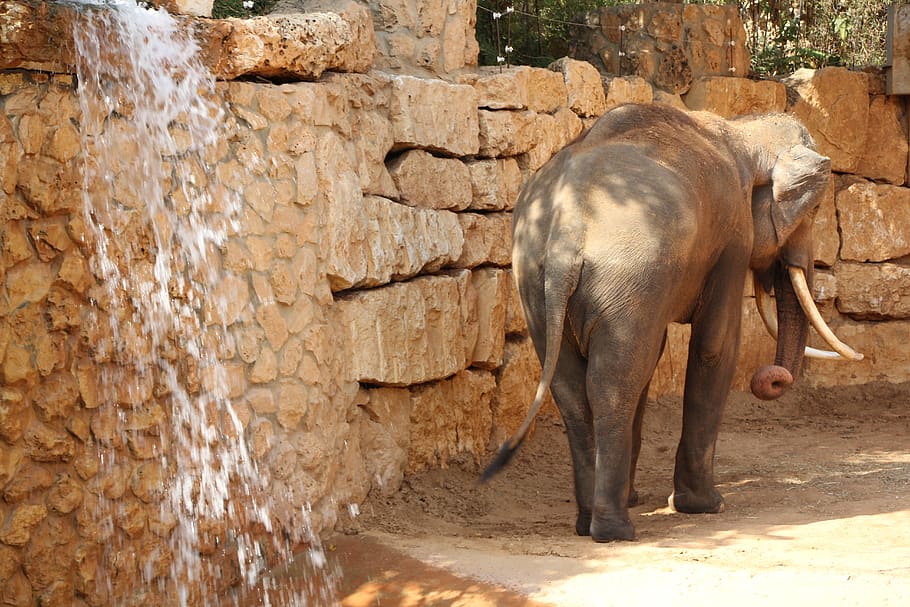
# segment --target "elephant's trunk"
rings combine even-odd
[[[779,267],[775,273],[774,287],[779,328],[777,338],[777,347],[774,365],[763,367],[756,372],[751,381],[751,390],[756,397],[765,400],[772,400],[781,396],[792,384],[800,369],[808,337],[809,322],[800,304],[788,274],[784,269]]]

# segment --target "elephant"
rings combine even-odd
[[[563,419],[571,453],[577,509],[576,532],[599,542],[635,539],[628,508],[639,500],[633,483],[641,442],[642,421],[651,378],[664,348],[669,323],[692,325],[683,399],[683,423],[676,456],[670,506],[681,513],[719,513],[725,504],[713,481],[715,445],[739,350],[744,283],[751,268],[766,325],[777,339],[775,363],[757,370],[750,386],[759,399],[776,399],[794,382],[806,351],[809,321],[828,340],[835,352],[809,350],[809,354],[851,359],[862,357],[832,334],[816,308],[810,292],[813,270],[812,221],[830,178],[830,160],[818,153],[806,128],[790,114],[765,114],[734,119],[657,104],[623,104],[609,111],[540,168],[522,187],[513,212],[513,272],[530,335],[543,369],[535,398],[521,427],[502,447],[481,476],[486,481],[506,465],[524,440],[549,388]],[[769,295],[774,290],[777,319]]]

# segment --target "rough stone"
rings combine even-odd
[[[11,444],[16,443],[23,435],[29,420],[29,405],[20,390],[2,387],[0,391],[0,438]],[[5,373],[8,382],[9,375]]]
[[[855,319],[910,319],[910,267],[891,263],[868,264],[841,263],[835,266],[835,275],[837,282],[837,309]]]
[[[27,429],[24,436],[26,451],[32,460],[40,462],[69,462],[75,454],[75,442],[69,434],[46,425],[36,422]]]
[[[464,246],[461,256],[452,264],[456,267],[471,268],[484,264],[489,264],[499,266],[508,266],[511,262],[511,215],[506,213],[481,214],[477,213],[462,213],[457,216],[464,235]]]
[[[695,81],[684,98],[686,106],[691,110],[709,111],[727,118],[751,114],[784,112],[787,105],[787,90],[784,84],[769,80],[758,81],[745,78],[736,78],[717,76],[710,76]]]
[[[43,505],[24,504],[15,508],[0,529],[0,543],[12,546],[25,546],[29,541],[33,531],[47,516],[47,508]]]
[[[416,275],[420,270],[431,271],[459,257],[463,246],[463,237],[455,215],[447,211],[414,208],[376,197],[364,197],[359,209],[334,206],[331,210],[332,243],[326,268],[332,289],[336,291],[358,286],[374,286]]]
[[[194,34],[201,47],[200,58],[217,78],[230,80],[243,76],[284,77],[292,76],[308,80],[317,79],[324,71],[365,72],[371,67],[376,45],[369,10],[364,6],[355,7],[350,3],[349,8],[342,13],[324,12],[312,12],[304,14],[275,14],[244,19],[195,21]]]
[[[439,158],[423,150],[418,149],[405,152],[387,164],[389,172],[397,188],[400,202],[412,206],[424,208],[458,211],[464,210],[471,202],[471,180],[469,168],[461,160],[450,158]]]
[[[471,161],[467,163],[470,172],[472,199],[468,208],[473,211],[497,211],[510,210],[514,207],[521,185],[521,172],[517,161],[513,158],[501,158],[499,159],[484,159]]]
[[[604,89],[600,74],[594,66],[587,62],[564,57],[551,64],[548,68],[553,71],[562,73],[567,91],[567,101],[569,108],[581,117],[594,117],[602,115],[607,109]]]
[[[515,283],[514,276],[511,267],[507,271],[508,278],[506,282],[509,286],[505,319],[505,330],[507,335],[526,335],[528,330],[527,325],[522,308],[519,292]]]
[[[478,154],[483,157],[514,156],[528,152],[536,146],[538,134],[536,130],[538,113],[530,111],[495,111],[481,110],[477,112],[479,121],[479,147]]]
[[[857,174],[870,179],[879,180],[900,186],[905,182],[908,160],[908,132],[903,106],[899,98],[876,95],[871,98],[869,109],[869,117],[865,148],[856,169]]]
[[[54,477],[51,471],[46,467],[35,464],[25,460],[21,466],[17,468],[15,476],[3,488],[2,494],[4,501],[11,504],[20,502],[40,494],[54,484]]]
[[[529,95],[528,82],[525,71],[521,68],[513,67],[502,69],[498,67],[485,66],[480,68],[477,73],[463,75],[458,78],[459,83],[473,86],[477,92],[478,108],[493,110],[523,110],[529,108]]]
[[[415,147],[457,156],[476,154],[479,148],[478,135],[477,94],[472,86],[450,84],[439,80],[423,79],[410,76],[397,76],[393,79],[389,112],[396,147],[405,148]]]
[[[468,370],[457,373],[450,379],[412,388],[411,435],[408,453],[408,472],[414,472],[430,468],[445,467],[452,458],[461,453],[472,454],[476,462],[485,453],[492,422],[490,403],[496,386],[494,377],[490,372]],[[463,407],[451,407],[452,402],[464,403]]]
[[[623,103],[651,103],[654,99],[654,92],[650,84],[644,79],[639,76],[605,76],[603,82],[606,96],[605,101],[606,111]]]
[[[33,394],[32,401],[39,418],[47,424],[56,419],[68,419],[75,409],[79,395],[78,385],[73,375],[69,373],[56,373],[44,379],[40,389]]]
[[[845,319],[828,322],[837,337],[864,355],[864,360],[856,362],[843,362],[807,359],[804,364],[804,377],[806,384],[812,387],[854,385],[880,381],[898,383],[910,381],[910,340],[903,337],[910,335],[910,321],[902,320],[879,322],[856,322]]]
[[[45,589],[56,582],[65,584],[69,577],[69,572],[73,555],[73,548],[71,543],[75,536],[75,532],[69,519],[55,516],[47,516],[33,532],[29,543],[24,552],[23,559],[23,568],[29,580],[36,589]],[[71,590],[69,598],[73,598]]]
[[[365,461],[367,475],[371,479],[372,489],[383,495],[389,495],[398,490],[403,479],[407,461],[410,438],[411,394],[409,390],[402,388],[379,388],[366,391],[367,400],[360,406],[365,414],[364,422],[361,427],[361,447],[364,452],[372,454]]]
[[[836,202],[841,234],[841,258],[850,261],[885,261],[902,257],[910,254],[910,190],[890,185],[880,185],[864,181],[844,184],[837,192]]]
[[[403,386],[431,381],[449,376],[467,367],[476,342],[476,319],[471,327],[465,325],[464,318],[477,318],[473,308],[474,298],[461,296],[469,288],[470,272],[460,272],[449,276],[419,277],[407,282],[376,289],[357,292],[339,299],[335,305],[335,325],[343,329],[347,376],[350,380],[390,386]]]
[[[821,154],[831,157],[833,171],[850,173],[855,172],[866,149],[867,134],[870,116],[867,79],[863,74],[838,67],[830,67],[817,70],[801,69],[782,81],[788,87],[788,112],[798,117],[806,126],[814,138]]]
[[[83,498],[82,486],[66,473],[59,475],[48,493],[47,500],[47,505],[52,513],[59,514],[68,514],[73,511],[81,505]]]
[[[517,431],[524,419],[534,399],[541,371],[540,364],[530,337],[522,337],[518,339],[510,339],[505,343],[502,367],[497,370],[497,385],[491,405],[492,413],[492,425],[490,441],[490,448],[496,448]],[[542,413],[555,414],[555,405],[548,391]]]
[[[840,237],[835,199],[835,186],[836,180],[833,175],[823,195],[813,225],[813,240],[815,263],[822,266],[831,267],[837,261],[840,249]]]
[[[504,270],[497,268],[480,268],[472,271],[472,281],[477,299],[477,313],[478,335],[472,358],[472,366],[493,370],[502,364],[505,337],[505,320],[507,300],[509,295],[508,275]]]
[[[532,149],[518,157],[519,166],[523,174],[529,174],[535,172],[547,162],[552,156],[580,134],[583,129],[583,121],[571,110],[564,108],[552,115],[544,114],[537,114],[533,131],[537,134],[537,140]]]

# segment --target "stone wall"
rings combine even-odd
[[[816,293],[836,332],[866,355],[863,363],[808,363],[803,380],[813,385],[910,380],[910,188],[906,188],[907,131],[904,101],[884,96],[880,76],[837,69],[798,73],[784,83],[758,83],[743,79],[709,78],[695,82],[685,99],[656,90],[639,76],[615,77],[604,86],[597,70],[587,63],[563,59],[552,68],[480,69],[453,82],[380,72],[326,74],[306,83],[224,82],[217,86],[230,134],[216,152],[211,178],[242,199],[240,228],[215,255],[225,274],[224,291],[232,305],[219,313],[226,332],[212,335],[241,424],[243,439],[289,511],[309,505],[315,531],[328,531],[371,491],[396,492],[405,473],[446,465],[456,454],[480,460],[518,424],[532,399],[539,371],[510,277],[510,213],[522,181],[596,117],[622,101],[664,101],[730,115],[754,111],[791,111],[805,120],[838,173],[817,220],[819,277]],[[125,582],[141,568],[165,576],[170,527],[162,518],[156,445],[166,446],[171,421],[167,400],[148,379],[123,376],[118,389],[99,395],[100,377],[119,365],[94,347],[107,335],[91,319],[99,286],[82,224],[80,118],[72,76],[9,69],[0,74],[0,601],[12,605],[126,604],[138,598]],[[737,387],[773,356],[746,289],[746,328]],[[654,388],[655,394],[677,393],[685,373],[685,328],[675,327]],[[123,505],[110,530],[122,552],[103,551],[113,540],[93,526],[93,507],[102,497]],[[115,568],[120,581],[107,596],[97,577],[98,567]],[[117,473],[100,473],[98,461],[117,454]],[[129,428],[120,441],[109,425],[118,416]]]
[[[685,94],[694,82],[709,76],[748,76],[750,64],[744,27],[736,5],[687,4],[666,2],[648,2],[639,4],[624,4],[602,7],[585,15],[584,26],[572,26],[572,57],[588,61],[605,74],[638,75],[658,88],[674,94]]]

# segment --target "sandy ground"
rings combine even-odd
[[[737,605],[910,605],[910,385],[877,384],[824,390],[797,389],[777,402],[762,402],[746,394],[732,394],[717,449],[716,476],[727,510],[720,515],[684,515],[671,512],[665,504],[672,487],[672,467],[680,420],[680,399],[666,398],[650,403],[637,482],[643,503],[631,511],[638,535],[635,542],[600,544],[574,535],[575,508],[567,443],[560,423],[543,419],[510,467],[485,486],[477,484],[478,466],[468,461],[406,479],[400,493],[388,498],[373,497],[362,509],[349,534],[329,538],[328,545],[343,569],[338,600],[346,607],[374,605],[547,605],[572,606],[678,603],[710,604],[730,599]]]

